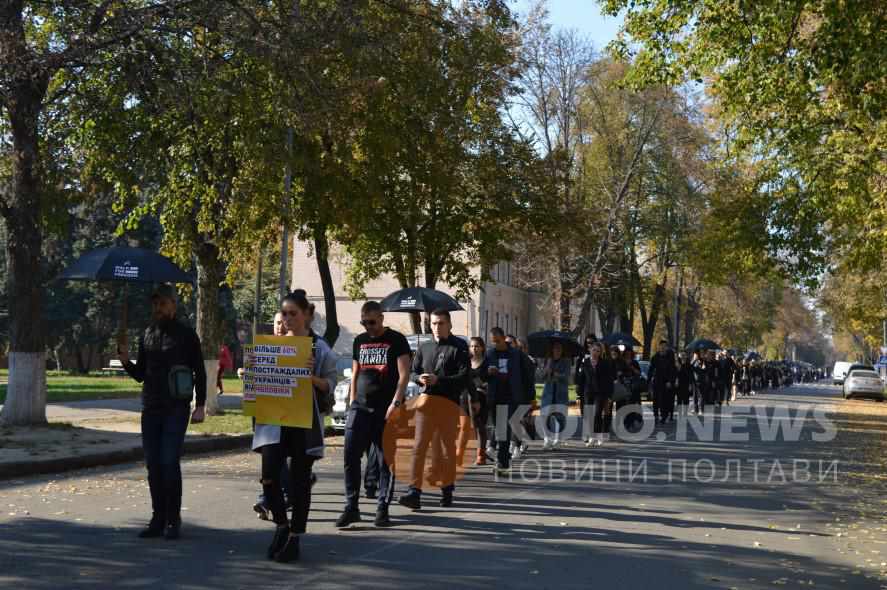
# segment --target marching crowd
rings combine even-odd
[[[561,447],[566,442],[571,372],[576,391],[584,443],[590,447],[604,444],[610,437],[615,415],[623,418],[620,426],[630,431],[642,425],[641,396],[652,394],[654,419],[664,425],[689,412],[692,399],[694,413],[784,383],[795,377],[781,365],[709,350],[676,354],[664,340],[659,343],[645,379],[631,346],[608,345],[589,335],[575,361],[563,341],[551,340],[543,358],[533,359],[527,352],[527,344],[496,327],[490,330],[489,343],[477,335],[467,342],[453,335],[449,312],[441,308],[430,313],[433,338],[412,352],[405,335],[385,326],[382,305],[371,300],[361,308],[361,324],[365,331],[354,340],[348,414],[345,427],[343,473],[346,505],[335,526],[344,528],[362,520],[359,508],[362,479],[367,497],[376,501],[375,526],[390,526],[389,505],[394,501],[396,433],[411,418],[413,441],[409,460],[401,473],[408,473],[406,491],[396,502],[410,510],[420,510],[427,482],[440,488],[439,506],[453,506],[457,471],[465,463],[469,440],[477,440],[476,466],[493,462],[496,474],[508,473],[512,461],[526,452],[529,437],[541,437],[545,451]],[[153,514],[140,536],[174,539],[180,536],[182,483],[180,460],[187,424],[204,420],[206,377],[199,340],[193,330],[176,320],[176,296],[173,288],[162,286],[152,294],[153,321],[140,340],[136,362],[129,360],[127,339],[122,334],[117,349],[126,371],[143,385],[142,432]],[[337,376],[335,352],[311,328],[315,308],[300,289],[286,296],[274,321],[275,335],[311,337],[313,354],[309,362],[314,393],[313,420],[310,429],[256,423],[252,449],[261,456],[261,495],[254,509],[261,515],[277,525],[266,557],[283,563],[298,559],[310,511],[314,461],[324,456],[324,415],[332,409]],[[536,405],[536,383],[540,378],[543,384],[537,420],[528,410]],[[419,385],[421,393],[406,406],[409,382]],[[196,392],[196,409],[191,413],[192,392]],[[517,423],[524,432],[511,431]],[[361,468],[365,456],[367,474]]]

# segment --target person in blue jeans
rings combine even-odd
[[[551,343],[550,355],[545,361],[543,372],[544,378],[544,386],[542,396],[541,412],[545,419],[544,450],[549,450],[560,446],[564,442],[561,438],[561,434],[566,428],[566,414],[569,401],[568,387],[569,383],[570,363],[569,359],[563,357],[563,347],[561,343],[556,341]]]
[[[344,459],[346,502],[345,509],[335,523],[336,528],[345,528],[361,520],[359,505],[361,482],[361,458],[372,447],[378,470],[378,492],[375,525],[381,527],[390,525],[389,506],[393,496],[394,476],[386,459],[383,442],[387,420],[396,418],[404,401],[410,376],[410,347],[404,335],[385,326],[381,305],[375,301],[368,301],[361,308],[361,324],[366,331],[355,339],[353,346],[350,404],[346,421]]]
[[[138,535],[143,538],[164,536],[169,541],[180,537],[181,517],[182,479],[180,460],[189,419],[196,423],[205,420],[206,375],[200,341],[194,330],[176,319],[177,300],[175,288],[169,285],[159,285],[151,295],[152,321],[139,341],[137,361],[131,362],[129,355],[129,347],[125,329],[118,337],[117,347],[118,357],[127,373],[142,385],[142,399],[141,430],[153,513],[149,525]],[[190,405],[196,390],[196,406],[192,414]]]

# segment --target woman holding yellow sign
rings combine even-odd
[[[302,365],[309,377],[299,376],[298,379],[310,378],[313,394],[310,401],[311,412],[310,427],[300,427],[263,422],[261,412],[257,413],[257,421],[252,448],[262,454],[262,487],[277,527],[267,554],[269,558],[283,563],[298,560],[300,551],[300,535],[305,534],[311,499],[310,479],[313,462],[324,456],[323,427],[318,400],[323,404],[335,387],[336,375],[336,359],[326,342],[319,338],[311,340],[308,325],[309,303],[304,295],[293,292],[284,298],[281,304],[281,311],[286,328],[286,336],[301,337],[312,343],[312,353]],[[281,486],[281,471],[286,464],[287,457],[291,458],[289,469],[290,477],[290,497],[294,511],[289,522]],[[278,373],[289,375],[295,372],[277,359],[270,359],[264,368],[263,375],[274,375],[275,371],[267,369],[279,369]],[[270,392],[263,399],[261,390],[257,389],[257,405],[266,399],[271,401],[274,396]],[[255,377],[254,384],[262,380],[283,380],[287,377]],[[279,346],[295,354],[295,346]],[[270,386],[269,391],[282,388]]]

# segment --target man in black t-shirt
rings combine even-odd
[[[410,347],[405,337],[400,333],[385,327],[381,306],[378,302],[370,301],[364,304],[361,311],[361,324],[367,331],[355,339],[353,347],[350,405],[346,421],[344,460],[346,496],[345,510],[335,523],[338,528],[343,528],[361,520],[358,504],[361,484],[361,458],[370,446],[374,447],[379,469],[379,484],[378,505],[375,520],[376,526],[388,526],[390,522],[388,512],[394,489],[394,477],[385,458],[383,439],[386,421],[401,410],[410,376]]]

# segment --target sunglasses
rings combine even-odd
[[[375,326],[379,323],[378,320],[361,320],[360,324],[364,327],[371,327]]]

